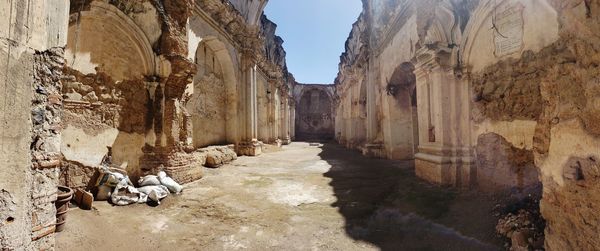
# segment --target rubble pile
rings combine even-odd
[[[509,250],[517,251],[526,250],[544,250],[544,228],[543,223],[540,225],[541,217],[538,210],[537,212],[532,212],[521,208],[516,214],[510,213],[499,220],[496,229],[497,233],[503,237],[507,238],[509,241],[505,246],[510,248]]]
[[[201,163],[205,166],[211,168],[216,168],[220,167],[225,164],[227,164],[237,159],[237,154],[235,151],[235,145],[226,145],[224,146],[212,146],[204,148],[198,149],[194,154],[197,159]]]

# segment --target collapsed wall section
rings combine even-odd
[[[386,152],[393,143],[393,131],[404,124],[384,119],[398,109],[390,105],[389,94],[398,88],[388,88],[386,79],[396,66],[406,62],[415,65],[418,119],[417,175],[432,182],[474,188],[492,192],[515,191],[522,196],[528,188],[543,185],[542,213],[547,222],[546,233],[546,248],[550,250],[594,249],[599,245],[595,240],[598,224],[592,209],[598,206],[595,197],[599,149],[598,128],[598,74],[599,58],[598,37],[600,9],[598,2],[581,0],[561,1],[487,1],[483,0],[431,1],[418,2],[378,0],[365,2],[362,25],[356,25],[347,43],[346,53],[342,55],[337,86],[339,101],[337,105],[336,131],[340,142],[352,148],[360,130],[367,133],[362,153],[373,156],[390,157]],[[361,83],[366,83],[366,131],[351,119],[360,118]],[[368,47],[360,54],[361,47]],[[364,61],[357,55],[364,55]]]
[[[0,4],[0,19],[4,25],[0,29],[0,77],[2,85],[0,95],[0,122],[3,126],[0,138],[0,159],[5,166],[0,174],[0,243],[1,249],[16,250],[44,250],[53,249],[56,218],[54,204],[57,195],[58,167],[60,160],[60,136],[62,129],[61,114],[62,110],[61,85],[64,47],[66,43],[66,27],[69,4],[65,1],[48,0],[38,1],[29,0],[25,1],[5,1]],[[36,10],[35,14],[29,10]]]
[[[526,130],[528,137],[521,143],[533,156],[535,165],[539,171],[539,178],[543,185],[543,198],[541,202],[541,212],[547,222],[546,233],[546,248],[552,250],[594,249],[599,245],[594,238],[598,226],[591,208],[598,206],[598,202],[594,194],[598,188],[592,184],[596,180],[598,167],[597,158],[600,147],[596,126],[600,112],[595,104],[599,94],[597,80],[600,50],[597,46],[598,41],[597,30],[599,26],[598,4],[585,1],[577,1],[555,2],[549,1],[558,18],[558,37],[545,37],[556,40],[539,50],[524,50],[517,59],[507,59],[491,65],[480,73],[473,76],[473,89],[474,95],[473,120],[491,119],[495,123],[524,123],[519,121],[532,121]],[[510,160],[517,161],[524,159],[514,155]],[[478,156],[483,156],[482,151],[477,151]],[[513,135],[513,142],[519,142]]]

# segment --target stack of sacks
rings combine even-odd
[[[165,174],[167,173],[160,171],[157,176],[150,175],[140,178],[139,183],[141,187],[135,188],[131,182],[129,177],[118,172],[111,171],[106,167],[100,167],[101,173],[96,184],[98,191],[96,198],[98,200],[107,200],[110,198],[111,202],[116,205],[123,206],[138,203],[147,203],[149,200],[160,204],[160,201],[166,197],[171,193],[179,194],[184,188]]]
[[[168,196],[169,192],[172,193],[179,194],[184,188],[176,182],[171,178],[167,176],[165,172],[162,171],[158,173],[158,176],[153,175],[149,175],[141,178],[138,182],[141,187],[137,190],[147,195],[149,199],[160,204],[160,200]]]

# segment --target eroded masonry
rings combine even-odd
[[[203,166],[219,167],[241,156],[259,156],[267,143],[279,147],[294,140],[311,141],[334,140],[369,157],[414,161],[416,176],[434,184],[493,193],[516,190],[522,194],[542,188],[540,207],[545,238],[514,228],[507,235],[514,247],[534,247],[532,242],[541,240],[547,250],[594,250],[599,248],[600,196],[600,2],[593,0],[363,0],[363,12],[354,24],[341,59],[339,73],[334,85],[301,84],[288,72],[282,38],[275,35],[276,25],[262,13],[267,0],[23,0],[0,2],[0,84],[1,160],[0,185],[0,249],[44,250],[53,248],[57,221],[55,204],[58,185],[86,189],[94,185],[99,165],[109,162],[137,181],[139,177],[163,171],[179,183],[188,183],[203,178]]]
[[[360,149],[365,155],[396,159],[414,159],[416,175],[433,183],[491,191],[519,189],[543,184],[542,215],[546,221],[545,246],[547,250],[596,250],[600,245],[597,239],[599,197],[593,194],[598,192],[600,141],[598,137],[599,114],[600,8],[598,1],[558,1],[550,0],[528,1],[505,0],[409,1],[363,1],[364,11],[354,26],[343,55],[337,80],[336,139],[347,147]]]

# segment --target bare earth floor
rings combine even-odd
[[[92,211],[71,209],[68,214],[67,230],[57,235],[57,250],[499,250],[502,243],[494,234],[496,219],[491,213],[494,203],[492,199],[476,193],[456,192],[426,184],[414,177],[412,162],[404,162],[364,158],[359,153],[331,144],[312,146],[307,143],[294,143],[281,149],[256,157],[241,157],[233,163],[217,169],[206,169],[206,175],[202,180],[186,185],[183,195],[167,197],[160,206],[135,205],[126,207],[112,206],[106,202],[96,202]]]

